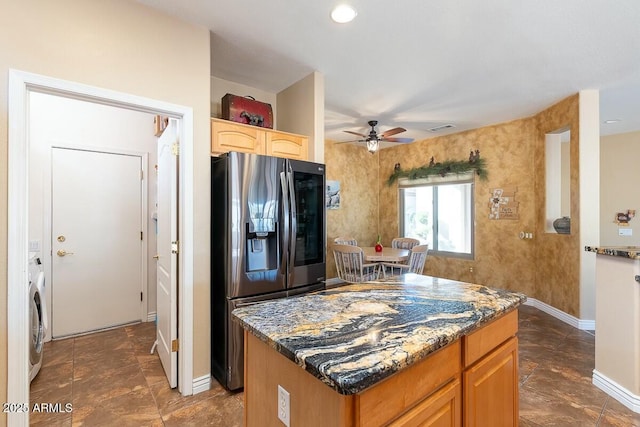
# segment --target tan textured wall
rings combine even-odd
[[[580,264],[580,245],[579,178],[579,96],[574,95],[552,106],[535,116],[537,127],[537,137],[534,172],[536,179],[536,198],[541,201],[536,205],[536,242],[534,256],[537,262],[536,275],[536,292],[533,296],[537,299],[576,317],[580,317],[580,286],[579,282]],[[571,165],[570,181],[571,191],[571,235],[564,235],[544,232],[545,212],[545,179],[544,175],[545,165],[545,134],[569,125],[571,133],[570,161]]]
[[[384,241],[389,241],[398,234],[398,196],[397,185],[388,186],[385,181],[393,171],[395,163],[399,162],[404,170],[428,164],[432,155],[438,161],[468,159],[470,150],[480,150],[481,157],[485,159],[488,172],[488,181],[475,179],[475,260],[466,260],[446,257],[428,256],[424,274],[478,283],[533,294],[535,275],[534,261],[530,254],[535,244],[534,240],[522,240],[518,238],[519,231],[533,231],[535,220],[535,203],[534,182],[532,178],[534,137],[535,129],[532,119],[525,119],[447,136],[434,138],[403,146],[394,147],[380,151],[380,225]],[[491,188],[517,187],[515,200],[519,203],[519,220],[489,220],[489,200]]]
[[[352,236],[356,238],[360,246],[372,246],[375,242],[378,230],[378,154],[371,155],[365,148],[348,144],[337,144],[328,140],[325,144],[326,179],[340,181],[341,187],[341,205],[339,209],[327,211],[327,278],[337,277],[331,246],[336,236]]]
[[[186,173],[194,173],[195,194],[209,194],[209,167],[210,65],[209,30],[182,22],[131,0],[103,0],[99,1],[61,0],[55,2],[40,0],[4,1],[0,19],[0,137],[0,314],[0,401],[6,402],[7,344],[6,340],[7,286],[7,172],[8,69],[12,68],[192,107],[194,112],[194,170]],[[196,197],[193,220],[195,241],[194,292],[194,378],[209,373],[209,197]],[[2,414],[0,418],[0,425],[6,421]]]
[[[638,159],[640,159],[640,132],[632,132],[601,137],[600,150],[600,245],[605,246],[640,246],[640,186],[626,183],[637,183],[640,176],[640,172],[638,168]],[[629,209],[636,209],[636,217],[629,222],[628,228],[634,231],[632,236],[619,236],[618,232],[619,226],[614,222],[615,214],[619,212],[625,212]]]

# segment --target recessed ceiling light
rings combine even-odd
[[[337,6],[332,10],[331,15],[332,20],[338,23],[347,23],[352,21],[356,17],[357,13],[351,6],[346,5],[342,4]]]
[[[608,119],[610,120],[605,120],[604,123],[607,124],[611,124],[616,123],[621,121],[621,119]]]

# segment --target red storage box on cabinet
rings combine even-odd
[[[226,93],[222,98],[222,118],[226,120],[267,128],[273,128],[273,117],[272,108],[270,104],[257,101],[252,97],[244,97]]]

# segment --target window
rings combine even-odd
[[[474,203],[473,198],[474,187],[472,178],[462,180],[455,176],[454,180],[439,180],[435,183],[431,180],[411,181],[399,182],[400,210],[400,234],[404,237],[418,238],[422,244],[428,244],[430,252],[440,255],[467,258],[473,259],[474,212],[473,207]]]

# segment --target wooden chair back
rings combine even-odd
[[[409,272],[418,274],[422,274],[427,256],[428,252],[428,245],[417,245],[412,248],[410,256],[407,262]]]
[[[334,258],[338,275],[339,278],[347,282],[356,283],[378,279],[378,264],[364,264],[364,257],[362,248],[356,246],[344,244],[337,244],[333,246]]]
[[[417,239],[411,238],[397,237],[399,238],[394,238],[391,243],[391,247],[393,248],[406,249],[411,249],[416,246],[420,244],[420,241]]]
[[[334,240],[334,244],[340,244],[347,245],[358,246],[357,241],[355,238],[349,237],[336,237]]]

